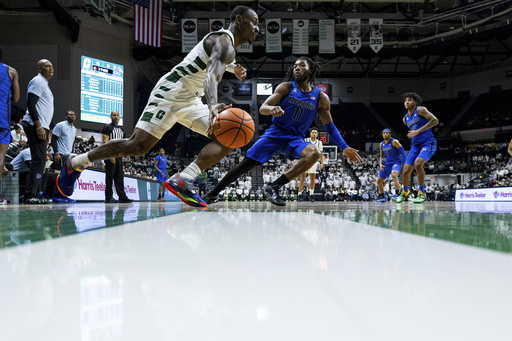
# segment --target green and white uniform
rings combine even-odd
[[[311,141],[311,138],[306,138],[305,141],[309,142],[317,147],[320,152],[322,153],[323,151],[323,145],[321,141],[317,138],[315,141]],[[320,161],[316,162],[307,172],[309,174],[311,173],[316,174],[317,171],[320,164]],[[323,153],[322,156],[323,158]]]
[[[205,42],[211,34],[228,34],[234,47],[234,37],[231,31],[223,29],[208,34],[187,55],[182,62],[177,65],[168,73],[161,78],[152,91],[147,104],[136,126],[159,139],[177,122],[202,135],[207,136],[210,115],[208,106],[202,103],[201,98],[204,94],[203,85],[205,81],[207,64],[210,57],[205,50]],[[233,70],[234,61],[225,69]]]

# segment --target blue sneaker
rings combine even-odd
[[[177,173],[164,183],[166,188],[172,193],[179,197],[185,204],[195,207],[206,207],[207,203],[203,200],[195,190],[191,180],[182,179]]]
[[[51,198],[52,202],[57,203],[74,203],[77,201],[69,198],[61,197],[54,196]]]
[[[379,198],[375,201],[378,203],[385,203],[387,202],[386,198],[382,197],[380,198]]]
[[[63,166],[59,175],[56,180],[56,185],[58,190],[63,196],[68,197],[73,194],[75,181],[79,178],[83,169],[77,168],[72,168],[71,161],[72,157],[68,154],[67,154],[62,157]]]
[[[397,194],[395,194],[391,199],[392,201],[396,201],[398,199],[399,195]]]

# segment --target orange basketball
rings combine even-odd
[[[218,141],[223,145],[230,148],[240,148],[248,144],[254,134],[255,126],[253,119],[247,112],[239,108],[233,108],[233,107],[225,110],[220,113],[214,125],[214,133]]]

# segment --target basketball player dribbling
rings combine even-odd
[[[96,161],[123,156],[142,155],[147,153],[175,123],[179,123],[200,134],[213,139],[201,151],[197,159],[181,172],[165,182],[165,186],[187,204],[203,208],[206,204],[194,189],[193,181],[201,171],[215,164],[233,150],[218,143],[213,135],[212,126],[219,113],[231,106],[224,103],[218,103],[218,85],[225,71],[233,72],[238,79],[244,80],[247,72],[245,68],[235,64],[236,49],[242,44],[253,42],[259,32],[259,20],[255,11],[245,6],[236,6],[231,13],[229,28],[207,34],[180,63],[158,81],[151,94],[147,104],[130,138],[111,141],[87,153],[72,157],[68,155],[63,158],[63,169],[57,180],[58,190],[65,196],[70,196],[73,192],[74,183],[84,169]],[[201,99],[204,93],[207,104],[203,104]]]
[[[319,160],[321,153],[314,145],[304,140],[305,135],[317,113],[333,141],[342,149],[345,156],[351,161],[362,162],[357,150],[349,147],[343,139],[333,122],[330,110],[330,101],[327,95],[313,85],[320,66],[308,57],[300,57],[288,71],[284,82],[278,85],[273,94],[267,98],[260,108],[260,114],[273,116],[272,124],[247,152],[246,157],[226,174],[215,188],[203,197],[208,204],[217,202],[219,192],[253,167],[264,163],[277,153],[283,153],[291,160],[298,159],[287,172],[271,183],[263,186],[263,193],[272,204],[279,206],[286,205],[279,193],[280,187],[304,173]]]

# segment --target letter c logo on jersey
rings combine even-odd
[[[267,25],[267,31],[271,34],[275,34],[279,31],[280,27],[280,25],[275,21],[270,21]]]
[[[190,20],[186,20],[183,25],[183,29],[184,29],[186,33],[191,33],[195,31],[196,30],[196,26],[194,22]]]

